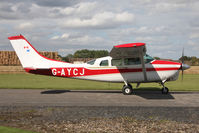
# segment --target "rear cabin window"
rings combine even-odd
[[[102,60],[100,64],[100,66],[108,66],[108,60]]]
[[[122,66],[122,59],[112,59],[111,65],[114,66]]]
[[[94,64],[96,60],[94,59],[95,60],[88,61],[87,64],[93,65]]]
[[[124,64],[127,65],[134,65],[141,64],[140,58],[138,57],[136,58],[125,58],[124,60]]]

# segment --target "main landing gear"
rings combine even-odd
[[[122,89],[123,94],[126,95],[131,95],[133,92],[133,88],[131,84],[125,82],[125,84]],[[165,82],[163,82],[159,83],[163,86],[162,90],[162,94],[168,94],[169,93],[169,89],[166,87],[164,85]],[[139,86],[140,82],[139,84],[136,85]]]
[[[125,83],[125,84],[122,89],[123,94],[126,95],[131,95],[133,92],[133,88],[131,84]]]
[[[169,90],[168,88],[164,86],[164,83],[166,82],[161,82],[162,87],[163,86],[162,90],[162,94],[168,94]]]

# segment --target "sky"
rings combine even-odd
[[[8,39],[9,36],[13,36],[21,34],[25,36],[28,41],[39,51],[57,51],[60,55],[64,56],[68,54],[72,54],[77,50],[83,49],[100,50],[106,50],[110,51],[114,45],[129,43],[140,42],[146,43],[147,53],[152,56],[170,59],[177,59],[181,57],[183,48],[184,46],[186,56],[195,56],[199,57],[199,0],[127,0],[123,1],[119,0],[62,0],[0,0],[0,50],[13,50]]]

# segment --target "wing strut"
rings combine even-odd
[[[143,49],[139,49],[140,51],[140,56],[142,67],[142,68],[144,79],[145,83],[147,81],[147,77],[145,64],[144,60]]]

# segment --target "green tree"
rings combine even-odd
[[[198,64],[198,60],[197,57],[193,56],[192,55],[191,60],[192,65],[197,65]]]
[[[181,62],[183,57],[184,61],[188,61],[191,65],[199,65],[199,58],[198,58],[194,56],[188,57],[190,56],[186,56],[179,58],[180,61],[181,59]]]
[[[153,57],[154,59],[159,60],[161,59],[158,57]]]
[[[61,58],[62,61],[69,62],[69,58],[73,58],[73,55],[71,54],[66,55],[68,56],[62,57],[61,55],[57,55]]]
[[[73,57],[76,58],[98,58],[106,56],[108,56],[109,52],[106,50],[92,50],[84,49],[82,50],[78,50],[75,52]]]

